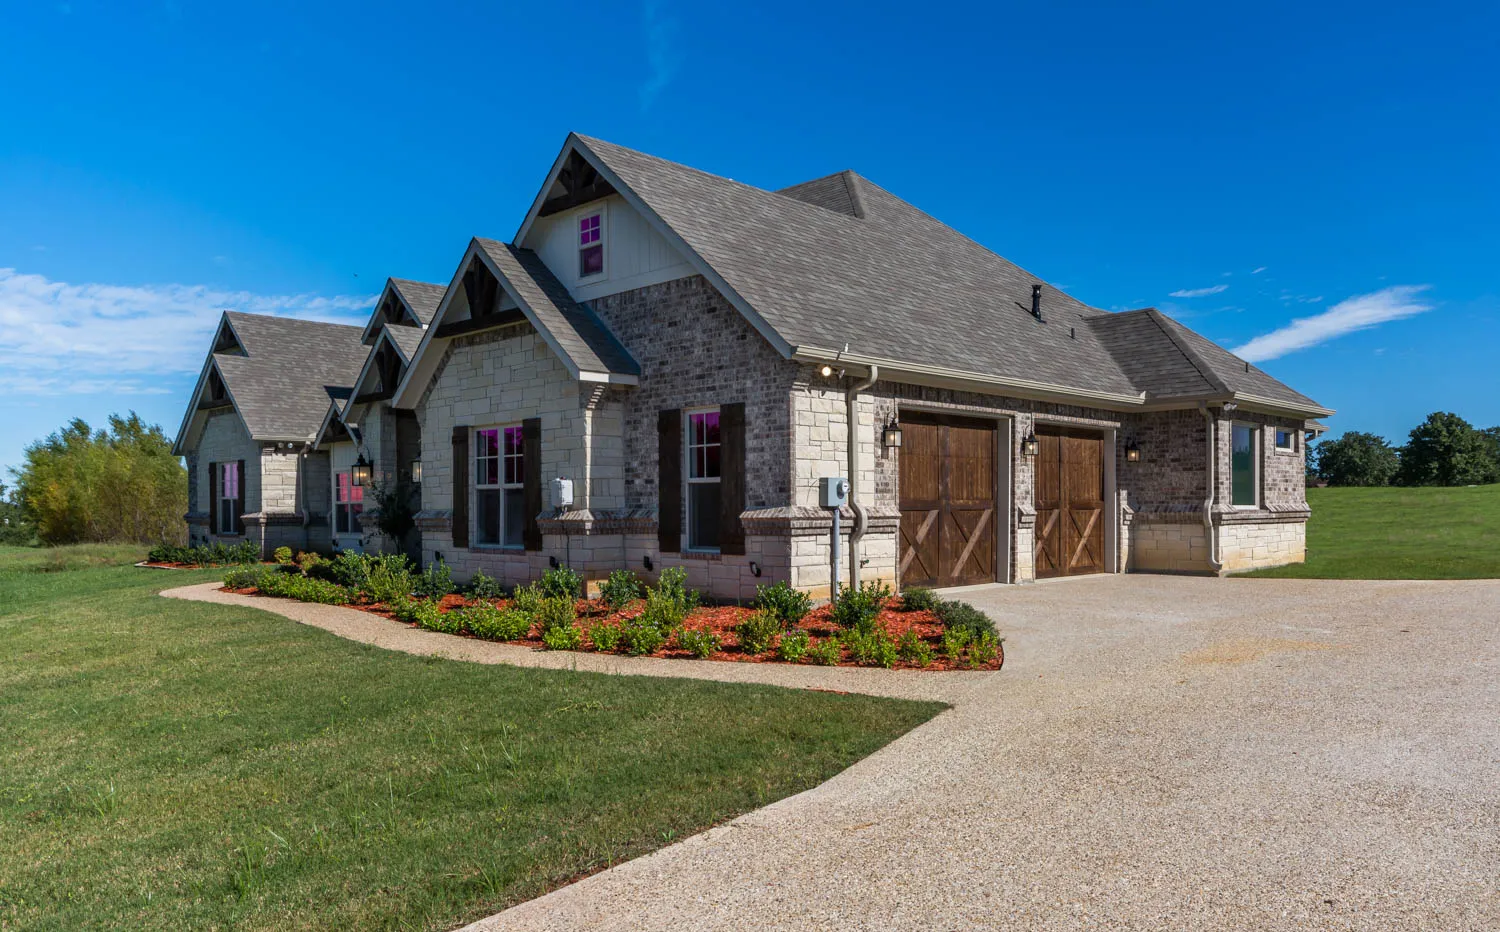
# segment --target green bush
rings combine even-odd
[[[972,641],[983,635],[998,636],[995,624],[986,614],[969,604],[958,601],[943,601],[936,609],[937,616],[946,629],[961,629],[967,631]]]
[[[902,610],[907,612],[928,610],[935,611],[941,601],[932,589],[921,587],[911,587],[903,590],[902,595]]]
[[[828,637],[820,641],[813,643],[808,647],[807,656],[813,663],[827,666],[836,665],[840,662],[842,655],[842,647],[837,637]]]
[[[177,563],[199,566],[233,565],[259,563],[260,550],[253,542],[245,541],[232,545],[217,541],[210,545],[186,546],[164,543],[153,546],[148,552],[147,561],[155,563]]]
[[[801,621],[811,610],[811,599],[809,595],[794,588],[784,581],[779,581],[773,585],[758,587],[755,605],[757,609],[769,612],[779,619],[783,628],[791,628]]]
[[[546,598],[539,586],[533,584],[524,586],[517,586],[512,595],[512,603],[513,607],[530,615],[534,615],[541,610],[542,605]]]
[[[640,595],[641,583],[634,572],[626,569],[611,571],[608,578],[600,587],[600,595],[604,602],[614,611],[619,611]]]
[[[305,577],[297,573],[291,573],[274,570],[265,570],[260,577],[257,586],[261,592],[270,595],[295,599],[299,601],[335,605],[349,604],[352,595],[344,588],[324,580]]]
[[[653,592],[661,600],[675,606],[684,617],[699,605],[699,593],[695,590],[686,589],[687,571],[680,567],[668,567],[659,574],[657,585],[648,592],[648,599]]]
[[[844,644],[850,651],[852,658],[861,665],[881,666],[887,668],[893,667],[899,658],[899,653],[895,640],[882,628],[875,626],[867,630],[853,629],[847,632],[843,637]]]
[[[838,598],[832,609],[832,618],[837,625],[846,630],[856,630],[866,635],[873,630],[879,613],[891,595],[890,587],[874,581],[863,584],[857,590],[846,585],[841,587]]]
[[[464,630],[464,617],[461,611],[442,612],[436,602],[426,602],[433,607],[431,612],[424,612],[418,623],[424,628],[441,633],[454,634],[461,634]]]
[[[315,552],[302,552],[297,555],[296,562],[301,572],[305,575],[317,575],[316,570],[326,564],[324,558]]]
[[[662,625],[649,614],[644,612],[640,615],[623,622],[621,642],[625,653],[636,656],[654,653],[667,643],[676,630],[676,625]]]
[[[545,646],[551,650],[577,650],[582,644],[582,634],[576,625],[569,624],[548,629],[543,632],[542,639]]]
[[[413,579],[413,593],[423,598],[439,599],[453,592],[455,588],[449,567],[444,561],[436,560],[427,565],[425,569]]]
[[[259,567],[244,567],[228,570],[224,576],[224,586],[232,589],[257,588],[262,571]]]
[[[1001,640],[991,634],[985,633],[974,639],[969,649],[969,662],[972,667],[984,666],[994,662],[998,655]]]
[[[293,553],[290,547],[284,546],[276,548],[273,552],[273,559],[277,564],[285,566],[293,563]]]
[[[909,629],[903,633],[898,643],[898,652],[901,660],[924,668],[931,664],[934,654],[931,646],[924,640],[918,636],[915,630]]]
[[[646,593],[645,605],[639,617],[645,622],[665,632],[674,630],[683,624],[689,609],[677,595],[653,589]]]
[[[425,628],[433,628],[441,612],[437,601],[422,599],[408,599],[391,609],[397,619],[409,624],[417,624]]]
[[[971,632],[966,628],[951,628],[945,630],[942,637],[943,651],[946,657],[956,663],[959,661],[964,650],[968,645],[971,639]]]
[[[715,633],[706,629],[684,629],[678,631],[676,638],[678,646],[699,659],[706,659],[718,651],[721,645],[721,638]]]
[[[806,630],[796,629],[782,635],[777,646],[777,657],[785,662],[799,663],[809,651],[810,637]]]
[[[409,561],[403,554],[383,554],[367,558],[365,580],[359,591],[371,601],[388,605],[398,604],[408,598],[414,592],[414,582]]]
[[[576,605],[574,599],[564,596],[543,599],[535,612],[530,615],[540,626],[543,633],[553,628],[573,625],[576,620]],[[517,611],[525,611],[516,607]]]
[[[505,595],[504,588],[497,581],[480,571],[475,571],[464,591],[469,598],[476,599],[500,599]]]
[[[566,566],[558,565],[547,570],[540,581],[540,588],[545,596],[553,598],[565,598],[576,599],[580,597],[584,583],[583,576]]]
[[[358,591],[364,589],[369,571],[369,559],[366,555],[347,548],[337,554],[330,566],[333,581],[349,589]]]
[[[777,636],[782,630],[781,620],[770,611],[758,610],[743,618],[734,628],[741,650],[745,653],[753,655],[763,653],[771,648]]]
[[[523,638],[529,634],[532,623],[530,616],[513,608],[501,610],[492,603],[480,600],[467,605],[451,614],[459,615],[463,628],[477,637],[488,640],[507,641]]]
[[[614,652],[618,647],[624,632],[619,625],[601,621],[590,626],[587,631],[589,639],[596,649],[603,652]]]

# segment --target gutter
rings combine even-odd
[[[878,380],[879,367],[871,364],[867,377],[849,388],[846,393],[847,435],[846,439],[849,480],[849,503],[854,513],[854,523],[851,528],[849,546],[850,571],[849,576],[851,590],[857,590],[860,584],[859,575],[860,568],[859,543],[868,528],[868,513],[858,497],[859,488],[858,479],[857,397],[860,392],[867,390]]]
[[[1208,561],[1216,573],[1222,569],[1222,564],[1217,555],[1216,539],[1213,526],[1212,511],[1216,494],[1216,444],[1215,440],[1216,422],[1204,402],[1199,402],[1198,408],[1206,423],[1207,453],[1207,487],[1203,510],[1203,518],[1208,549]]]

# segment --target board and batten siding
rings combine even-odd
[[[553,273],[570,291],[576,300],[587,301],[600,297],[692,275],[696,272],[678,251],[653,229],[645,219],[617,194],[581,207],[538,219],[529,231],[523,246],[534,250]],[[605,272],[581,282],[578,273],[578,219],[602,210],[605,235]]]

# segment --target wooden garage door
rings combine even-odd
[[[945,586],[996,581],[997,495],[996,431],[992,422],[929,418],[903,415],[903,441],[900,457],[900,499],[901,521],[899,566],[902,585]]]
[[[1038,578],[1104,572],[1104,533],[1105,519],[1103,439],[1097,435],[1038,428],[1036,432],[1039,447],[1035,462],[1035,571]]]

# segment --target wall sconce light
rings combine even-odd
[[[883,430],[882,435],[882,443],[886,449],[896,449],[902,447],[902,429],[894,417]]]
[[[351,479],[354,485],[360,487],[368,485],[371,480],[371,465],[362,452],[351,470]]]
[[[825,364],[819,370],[821,377],[828,378],[832,376],[834,371],[832,366]]]
[[[1125,457],[1127,462],[1135,463],[1140,461],[1141,452],[1137,444],[1133,440],[1127,444],[1125,451]]]
[[[649,573],[653,568],[653,562],[650,555],[648,554],[643,557],[643,566]]]
[[[1030,432],[1022,441],[1021,446],[1022,453],[1027,456],[1036,456],[1039,451],[1039,443],[1035,434]]]
[[[416,485],[420,485],[422,481],[422,462],[418,459],[414,459],[410,465],[410,474],[411,482]]]
[[[753,576],[759,578],[762,574],[761,566],[755,561],[749,561],[749,567]]]

